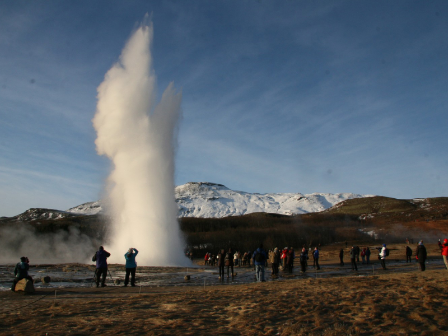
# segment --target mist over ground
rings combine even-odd
[[[69,227],[67,231],[61,229],[50,233],[39,233],[32,225],[25,223],[21,223],[14,226],[0,227],[0,255],[2,264],[12,263],[16,263],[20,261],[20,257],[25,256],[29,258],[31,264],[44,263],[91,263],[91,258],[101,243],[97,239],[82,233],[75,227]]]

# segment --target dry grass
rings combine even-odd
[[[3,311],[0,320],[0,334],[5,335],[92,335],[115,334],[138,335],[208,335],[212,334],[237,335],[386,335],[431,335],[448,333],[448,293],[446,289],[447,271],[443,270],[402,274],[384,274],[379,276],[294,280],[231,286],[206,287],[143,288],[140,295],[136,289],[109,289],[99,293],[94,289],[80,289],[75,292],[62,292],[56,301],[51,295],[40,301],[24,308],[17,308],[17,303],[25,303],[36,299],[12,293],[1,293]]]

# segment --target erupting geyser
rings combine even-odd
[[[183,254],[184,245],[177,219],[178,210],[174,195],[174,157],[177,138],[178,121],[180,117],[181,93],[176,93],[172,82],[166,89],[159,103],[155,105],[156,95],[156,79],[152,69],[152,63],[150,49],[153,33],[152,23],[144,23],[133,33],[122,52],[120,59],[106,74],[104,80],[98,88],[98,98],[97,109],[93,122],[97,134],[96,145],[98,154],[108,156],[113,164],[113,169],[108,179],[108,193],[113,224],[111,236],[111,246],[105,246],[111,253],[110,261],[123,263],[126,251],[132,246],[140,251],[137,260],[140,265],[188,265],[189,261]]]

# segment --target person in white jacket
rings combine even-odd
[[[386,270],[387,269],[385,264],[386,254],[386,244],[383,244],[383,245],[379,254],[380,258],[381,265],[384,270]]]

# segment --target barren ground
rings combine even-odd
[[[393,250],[389,259],[390,271],[379,270],[378,259],[372,258],[376,269],[370,266],[360,267],[360,273],[351,272],[347,257],[345,268],[340,268],[335,260],[339,246],[323,247],[321,261],[322,271],[314,272],[311,267],[305,276],[295,269],[293,277],[281,277],[277,280],[260,283],[253,282],[216,284],[205,286],[199,284],[162,286],[87,288],[58,288],[56,292],[51,288],[39,288],[34,295],[25,295],[8,291],[0,292],[0,334],[5,335],[94,335],[115,334],[138,335],[207,335],[214,334],[237,335],[431,335],[448,334],[448,295],[447,284],[448,272],[440,262],[441,258],[436,245],[427,246],[430,257],[426,272],[419,271],[415,263],[411,265],[403,263],[404,245],[397,244],[389,246]],[[268,271],[267,279],[271,279]]]

